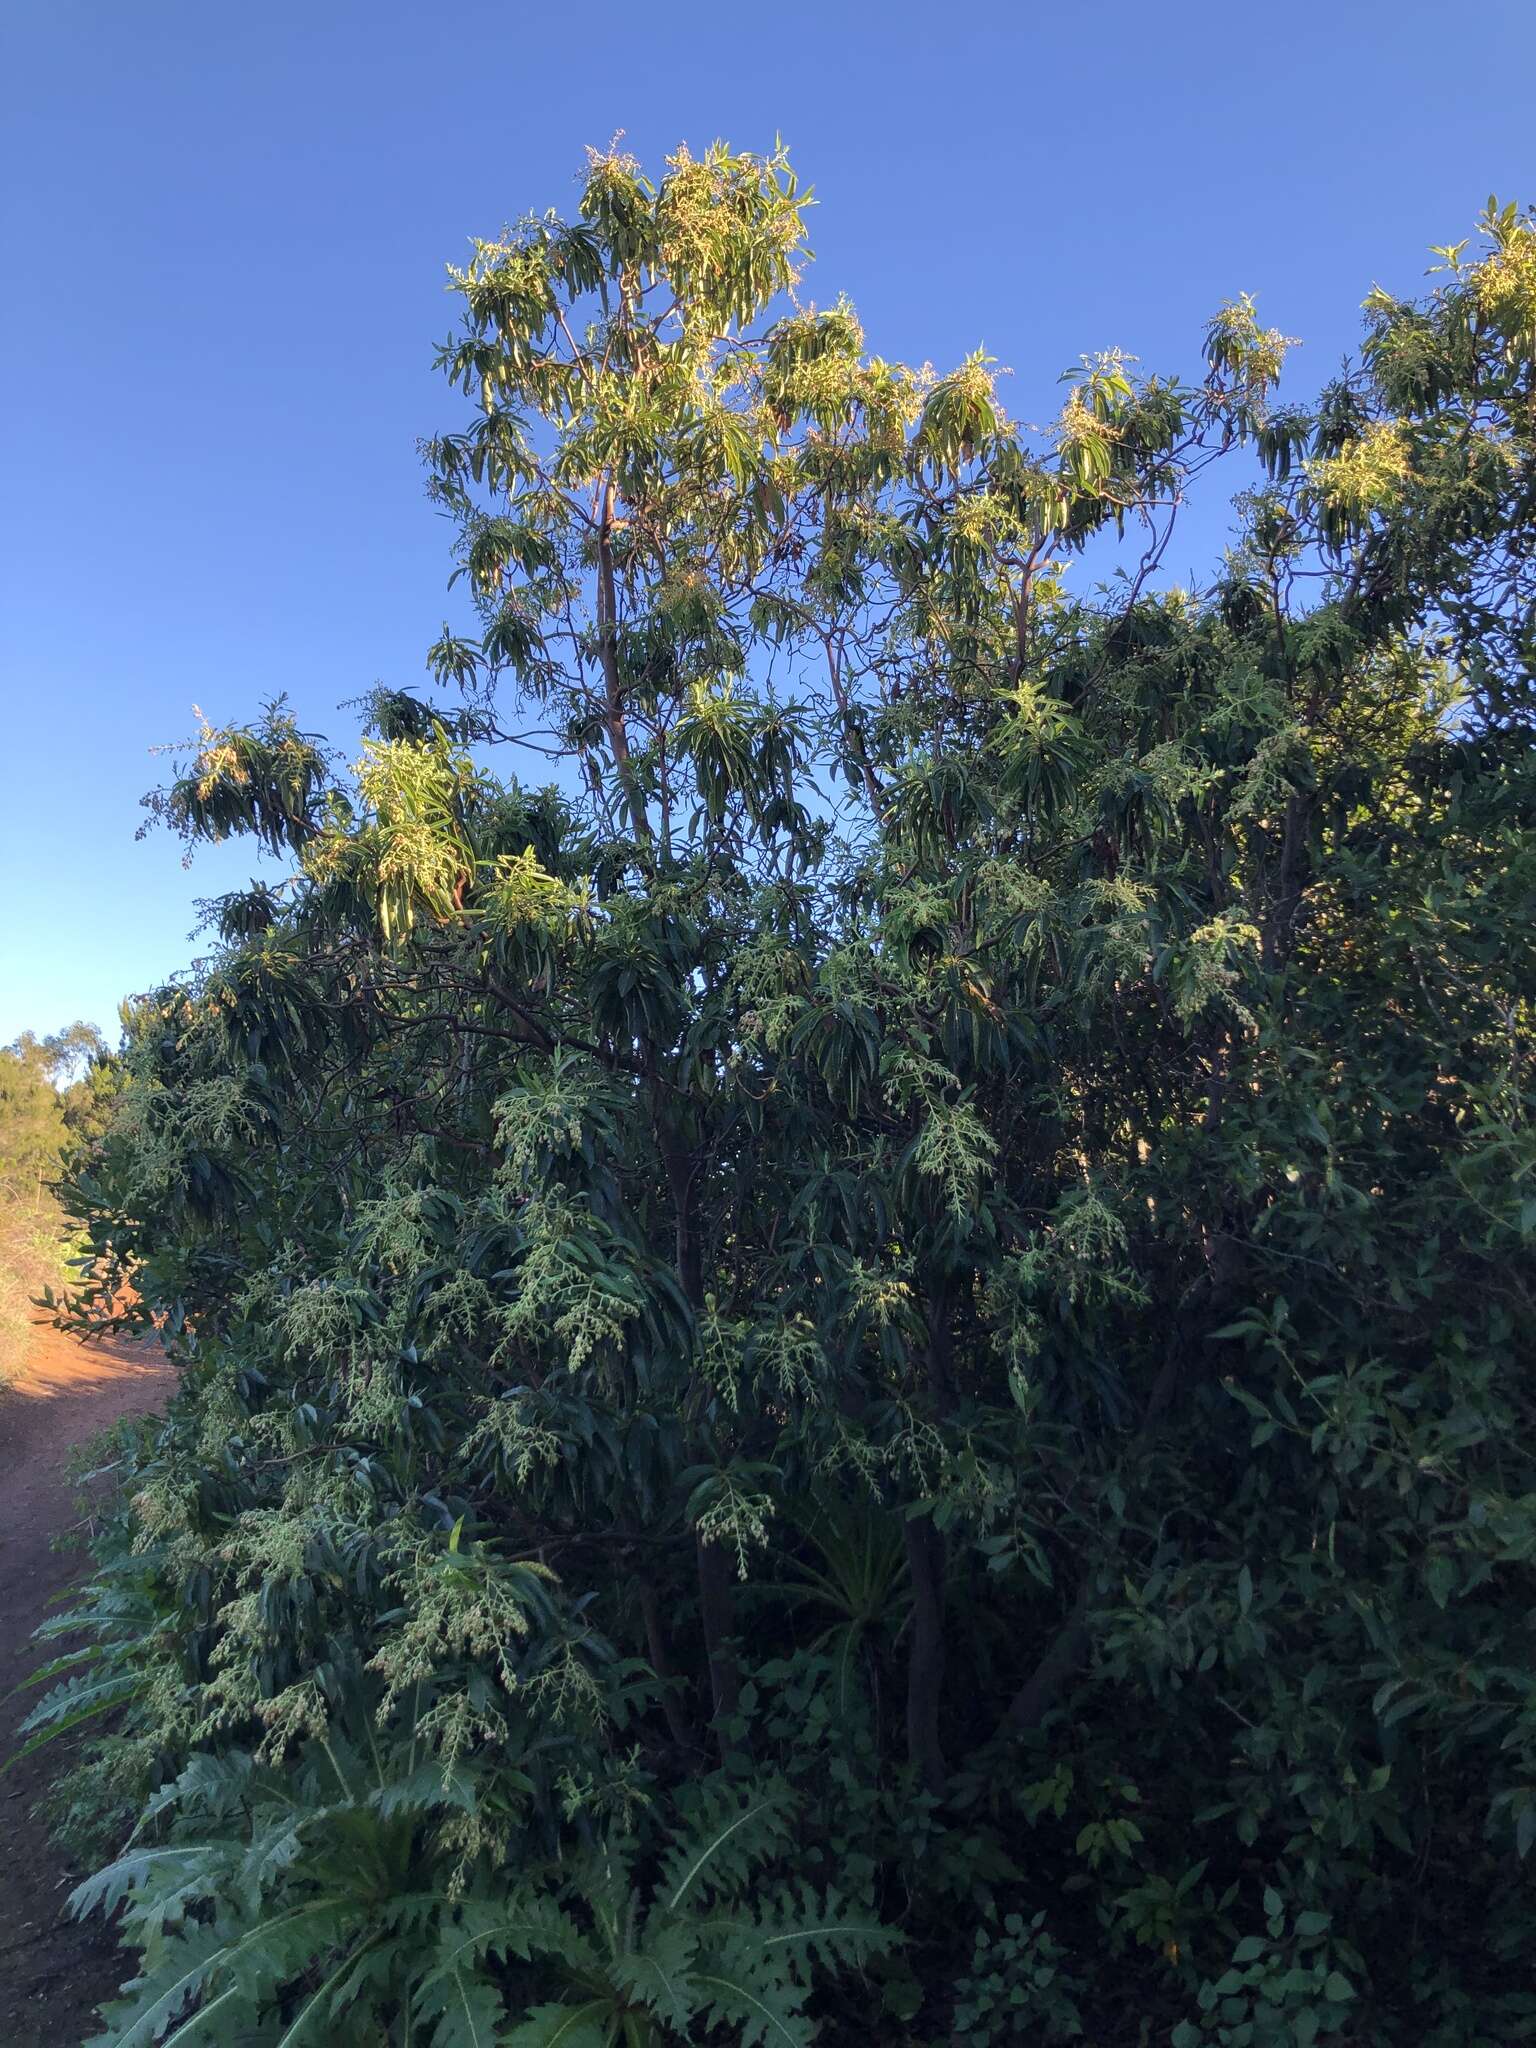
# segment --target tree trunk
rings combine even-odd
[[[1091,1569],[1084,1576],[1069,1617],[1022,1686],[1014,1694],[1001,1722],[1001,1733],[1018,1735],[1038,1725],[1087,1651],[1090,1641],[1086,1618],[1092,1595],[1094,1575]]]
[[[669,1731],[680,1748],[693,1749],[697,1747],[695,1735],[683,1710],[679,1697],[679,1679],[674,1665],[655,1587],[649,1580],[641,1578],[637,1583],[638,1599],[645,1632],[649,1660],[662,1686],[662,1704]]]
[[[942,1534],[928,1515],[907,1520],[903,1536],[913,1591],[912,1632],[908,1659],[906,1719],[908,1755],[926,1790],[936,1797],[941,1796],[947,1775],[941,1733],[945,1661],[945,1591],[946,1545]],[[926,1365],[927,1390],[936,1417],[942,1421],[954,1407],[953,1346],[949,1320],[952,1286],[947,1276],[934,1275],[924,1293],[928,1342]]]
[[[941,1736],[941,1717],[945,1654],[945,1542],[930,1517],[925,1515],[906,1520],[904,1538],[913,1591],[912,1635],[908,1660],[906,1718],[908,1755],[925,1789],[936,1798],[942,1795],[947,1775]]]
[[[695,1540],[701,1615],[716,1723],[736,1712],[741,1686],[739,1666],[726,1641],[734,1633],[735,1605],[729,1553],[724,1547]],[[704,1279],[701,1246],[694,1229],[693,1189],[696,1160],[680,1138],[655,1087],[654,1056],[646,1050],[653,1081],[653,1126],[674,1204],[676,1265],[682,1290],[696,1317],[704,1307]],[[724,1757],[731,1746],[723,1734],[716,1734]]]
[[[615,487],[611,472],[604,484],[597,541],[598,646],[604,686],[604,718],[618,778],[624,793],[636,839],[649,848],[653,837],[646,809],[636,782],[629,749],[618,661],[618,607],[612,548],[612,535],[615,506]]]
[[[1069,1615],[1007,1707],[998,1728],[1001,1735],[1016,1735],[1038,1725],[1087,1654],[1092,1640],[1087,1618],[1091,1606],[1098,1566],[1091,1559],[1084,1571]],[[1135,1451],[1146,1444],[1174,1399],[1185,1362],[1195,1340],[1195,1312],[1212,1292],[1211,1275],[1200,1274],[1186,1290],[1175,1313],[1168,1348],[1148,1396],[1131,1448]]]
[[[709,1544],[696,1537],[696,1555],[704,1633],[706,1642],[716,1735],[723,1760],[733,1747],[721,1724],[738,1712],[742,1678],[737,1661],[727,1642],[734,1626],[734,1593],[729,1549],[720,1544]]]

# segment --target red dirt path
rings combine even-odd
[[[49,1328],[38,1328],[20,1378],[0,1391],[0,1763],[17,1748],[16,1729],[38,1695],[12,1691],[45,1657],[29,1637],[84,1566],[80,1551],[53,1547],[78,1521],[77,1495],[64,1474],[71,1450],[124,1416],[152,1410],[168,1399],[174,1375],[155,1353],[123,1343],[81,1344]],[[53,1845],[36,1807],[62,1757],[47,1748],[0,1776],[0,2042],[7,2048],[75,2048],[96,2029],[95,2009],[131,1971],[99,1921],[80,1926],[59,1916],[63,1900],[79,1875]]]

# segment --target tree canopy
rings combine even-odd
[[[699,2041],[1490,2044],[1536,2034],[1529,1933],[1536,1806],[1531,1060],[1536,702],[1536,222],[1495,204],[1416,302],[1371,294],[1360,358],[1306,408],[1280,396],[1285,341],[1240,297],[1214,315],[1195,382],[1085,357],[1048,433],[1012,420],[985,355],[941,377],[871,353],[851,305],[802,300],[806,199],[786,160],[715,149],[650,179],[622,155],[592,157],[574,217],[525,220],[450,274],[463,317],[438,359],[463,408],[424,453],[473,611],[442,630],[423,691],[381,690],[350,769],[277,703],[253,724],[210,729],[155,809],[193,843],[244,833],[293,859],[292,878],[220,900],[214,956],[135,1012],[123,1098],[70,1196],[97,1260],[78,1319],[154,1325],[183,1368],[171,1415],[143,1440],[87,1606],[94,1646],[36,1712],[37,1731],[118,1715],[72,1786],[75,1822],[118,1851],[80,1904],[123,1902],[144,1966],[108,2039],[557,2044]],[[1239,492],[1232,544],[1201,590],[1171,587],[1162,568],[1179,509],[1207,468]],[[547,786],[499,770],[504,746],[551,756]],[[1071,571],[1089,545],[1117,571],[1086,594]]]

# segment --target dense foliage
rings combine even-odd
[[[64,1283],[73,1234],[54,1192],[71,1154],[103,1133],[115,1079],[115,1065],[108,1057],[99,1031],[78,1022],[41,1040],[29,1031],[0,1052],[0,1383],[11,1377],[22,1363],[42,1299]]]
[[[1011,421],[983,356],[940,379],[868,353],[851,307],[801,308],[804,199],[784,162],[714,151],[651,182],[618,155],[592,159],[575,220],[531,219],[453,273],[464,322],[440,358],[468,413],[425,451],[479,623],[431,649],[438,699],[384,691],[350,773],[278,705],[253,726],[210,731],[157,809],[193,842],[248,832],[296,872],[217,904],[217,955],[137,1014],[120,1114],[72,1193],[97,1255],[94,1319],[125,1277],[182,1367],[182,1393],[143,1445],[83,1611],[93,1643],[35,1716],[40,1731],[116,1714],[69,1797],[116,1853],[80,1904],[122,1903],[144,1965],[107,2038],[542,2044],[951,2042],[1482,2045],[1536,2037],[1530,1934],[1536,1817],[1536,1384],[1532,1377],[1531,907],[1536,899],[1536,223],[1495,208],[1418,304],[1371,296],[1362,358],[1305,411],[1276,396],[1285,344],[1239,299],[1213,319],[1196,385],[1085,359],[1049,435]],[[1241,526],[1205,591],[1167,587],[1163,551],[1192,480],[1225,456]],[[494,747],[515,741],[558,758],[549,788],[499,777]],[[1096,596],[1071,596],[1065,572],[1084,549],[1126,565]]]

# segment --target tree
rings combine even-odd
[[[34,1206],[40,1206],[47,1183],[57,1175],[71,1140],[97,1135],[105,1126],[101,1105],[109,1098],[114,1070],[99,1029],[78,1021],[41,1040],[28,1031],[0,1053],[0,1175],[12,1200],[29,1193]]]
[[[43,1207],[48,1181],[58,1173],[64,1147],[65,1129],[62,1109],[49,1077],[47,1054],[29,1033],[0,1053],[0,1176],[8,1203],[23,1203],[37,1212]]]
[[[105,1066],[100,1033],[79,1022],[41,1041],[29,1031],[0,1052],[0,1382],[21,1364],[36,1316],[36,1303],[63,1281],[64,1221],[52,1191],[74,1146],[105,1127]],[[79,1079],[68,1079],[84,1059],[95,1062]]]
[[[1214,318],[1196,386],[1087,358],[1044,444],[1006,417],[985,357],[939,379],[869,354],[851,308],[799,305],[805,199],[784,161],[715,150],[650,183],[622,156],[593,157],[576,221],[531,220],[454,273],[465,323],[440,360],[474,412],[426,450],[480,631],[443,630],[429,664],[446,702],[384,691],[350,776],[277,704],[254,726],[212,730],[156,808],[192,841],[243,831],[296,857],[293,881],[224,899],[216,959],[137,1014],[117,1117],[71,1197],[96,1249],[99,1320],[125,1272],[184,1364],[184,1389],[103,1552],[101,1673],[64,1678],[37,1727],[136,1700],[107,1750],[115,1786],[156,1784],[118,1878],[148,1969],[128,2009],[144,2038],[191,2012],[405,2039],[413,2009],[444,2045],[511,2023],[631,2042],[666,2024],[628,1925],[603,1937],[619,1961],[560,2017],[579,1942],[476,1943],[521,1867],[606,1857],[648,1898],[681,1808],[772,1787],[799,1812],[798,1876],[848,1902],[894,2038],[1307,2041],[1472,2043],[1525,2037],[1536,2008],[1512,1975],[1528,1916],[1533,1764],[1530,1304],[1531,639],[1536,227],[1506,210],[1421,306],[1373,300],[1365,358],[1308,414],[1276,399],[1285,343],[1237,299]],[[1220,456],[1260,462],[1235,546],[1206,592],[1165,588],[1159,566],[1186,490]],[[742,2041],[868,2038],[870,1993],[839,1986],[840,1934],[775,2024],[717,2011]],[[375,1950],[306,1871],[304,1841],[353,1827],[406,1952]],[[1118,583],[1074,600],[1064,572],[1091,536],[1140,536]],[[514,737],[560,759],[562,782],[534,791],[483,765]]]

